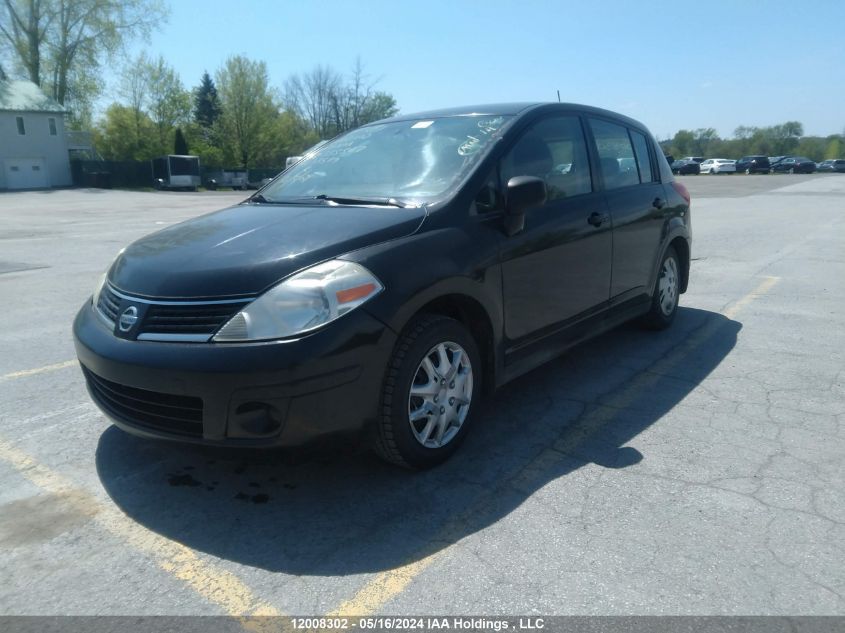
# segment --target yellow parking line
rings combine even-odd
[[[511,487],[518,488],[533,481],[567,455],[574,453],[582,444],[615,420],[621,411],[629,406],[648,389],[669,373],[674,366],[688,357],[689,353],[706,341],[723,324],[711,321],[647,370],[637,375],[626,386],[578,420],[565,430],[565,434],[550,447],[543,450],[506,483]],[[443,550],[422,556],[419,560],[376,574],[350,599],[340,604],[330,615],[347,615],[366,616],[379,611],[384,605],[404,591],[419,574],[431,565]],[[436,536],[432,542],[453,542],[460,533],[460,526],[473,516],[483,513],[484,506],[496,502],[490,495],[485,495],[481,500],[450,520]],[[767,277],[750,292],[724,309],[721,314],[731,320],[753,301],[768,292],[779,281],[779,277]]]
[[[365,616],[374,613],[390,600],[404,591],[407,586],[424,570],[432,564],[437,556],[436,552],[416,561],[378,574],[372,579],[349,600],[342,603],[326,616],[331,617],[346,615]]]
[[[752,291],[722,311],[723,315],[729,318],[733,318],[737,313],[754,300],[770,291],[778,282],[781,278],[774,276],[768,276]]]
[[[73,366],[77,364],[77,360],[71,360],[45,366],[38,368],[23,370],[5,374],[0,377],[0,379],[14,379],[62,369]]]
[[[0,459],[11,466],[37,487],[48,493],[61,497],[83,514],[88,516],[108,532],[151,557],[159,567],[180,580],[208,602],[218,606],[228,615],[234,617],[244,617],[243,626],[250,629],[261,629],[263,624],[261,619],[250,619],[256,616],[277,616],[282,614],[271,605],[262,601],[235,575],[203,560],[187,547],[156,534],[130,519],[113,505],[103,503],[93,495],[79,488],[67,479],[37,462],[34,458],[0,438]]]

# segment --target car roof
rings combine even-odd
[[[397,115],[393,117],[373,122],[368,125],[400,121],[474,115],[520,115],[529,111],[541,109],[550,112],[576,109],[588,114],[599,116],[611,117],[639,128],[646,129],[643,124],[622,114],[596,107],[572,103],[544,102],[517,102],[513,103],[486,104],[455,107]]]

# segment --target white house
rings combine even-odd
[[[65,109],[33,83],[28,81],[8,81],[0,79],[0,190],[58,187],[72,185],[67,141],[64,126]]]

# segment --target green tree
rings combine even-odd
[[[795,148],[795,153],[801,156],[805,156],[815,161],[822,161],[825,155],[827,144],[826,139],[818,137],[803,137],[798,142]]]
[[[0,9],[6,17],[0,21],[0,41],[29,79],[49,92],[58,102],[75,110],[79,107],[90,106],[101,88],[100,75],[103,61],[121,49],[125,43],[137,37],[147,38],[154,27],[159,26],[168,14],[160,0],[4,0]]]
[[[720,139],[715,129],[711,128],[699,128],[695,130],[693,143],[694,155],[699,156],[712,156],[714,151],[714,147]]]
[[[186,92],[175,70],[166,63],[162,56],[138,70],[147,76],[148,108],[148,115],[156,125],[158,140],[158,146],[161,153],[166,153],[171,145],[171,140],[175,125],[187,122],[190,118],[191,106],[190,94]]]
[[[175,132],[174,141],[174,148],[173,153],[177,155],[189,155],[189,147],[181,128],[177,128]]]
[[[842,158],[845,153],[843,150],[843,141],[840,137],[832,136],[828,140],[824,155],[824,159],[831,159]],[[843,132],[843,137],[845,137],[845,132]]]
[[[148,118],[146,112],[149,95],[149,86],[148,77],[145,69],[149,66],[150,61],[146,53],[142,52],[133,60],[124,66],[121,75],[119,94],[131,110],[135,125],[134,138],[139,150],[140,148],[141,130],[143,121]]]
[[[204,72],[200,84],[194,91],[194,108],[193,110],[195,122],[204,128],[211,129],[219,117],[220,113],[220,102],[217,90],[213,80],[207,72]]]
[[[99,153],[107,160],[148,160],[159,153],[155,145],[155,123],[143,112],[138,118],[132,108],[114,102],[107,109],[104,115],[100,120],[94,130],[94,141]]]
[[[375,92],[364,102],[359,119],[358,124],[363,125],[370,122],[394,116],[400,112],[395,99],[392,95],[382,92]]]
[[[674,136],[671,143],[672,154],[677,158],[684,156],[689,156],[694,155],[695,134],[691,131],[682,129],[677,132]]]
[[[185,139],[191,153],[200,157],[203,167],[210,168],[221,168],[227,166],[225,158],[224,151],[219,147],[210,142],[209,131],[194,122],[190,122],[181,128],[184,134]]]
[[[227,59],[222,68],[217,71],[217,84],[221,106],[221,113],[219,123],[220,145],[226,155],[243,167],[252,167],[269,160],[280,148],[273,146],[278,140],[273,132],[280,112],[269,87],[266,63],[250,60],[242,56],[232,56]]]

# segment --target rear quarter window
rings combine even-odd
[[[648,148],[648,143],[645,136],[638,132],[631,130],[631,137],[636,157],[637,164],[639,171],[640,182],[645,183],[652,182],[655,180],[651,162],[650,154]]]

